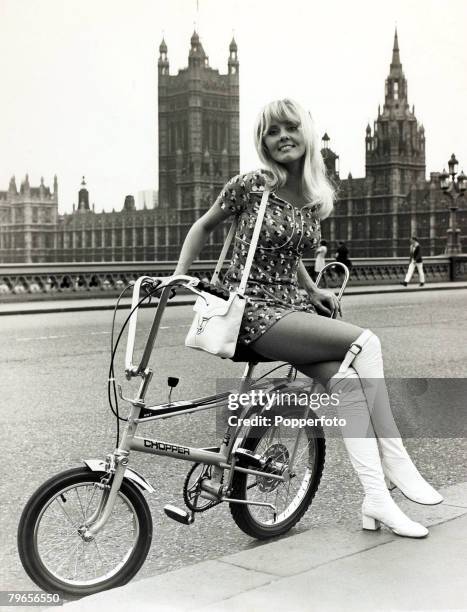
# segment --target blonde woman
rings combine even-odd
[[[333,292],[318,289],[308,274],[302,261],[303,254],[314,250],[320,242],[320,220],[329,216],[333,208],[334,190],[327,180],[318,137],[311,116],[295,100],[283,99],[267,104],[259,115],[255,128],[256,149],[265,168],[236,176],[229,181],[213,205],[191,228],[184,242],[175,274],[186,274],[212,231],[232,214],[239,217],[230,267],[223,280],[229,291],[239,284],[263,190],[270,190],[266,212],[248,283],[246,307],[238,342],[268,358],[290,362],[306,375],[321,380],[330,391],[340,393],[339,411],[349,425],[343,433],[344,442],[365,494],[362,506],[362,522],[365,529],[376,530],[382,522],[398,535],[419,538],[429,534],[426,528],[408,518],[394,502],[386,485],[385,476],[410,499],[423,504],[438,504],[444,499],[422,477],[408,455],[393,419],[385,384],[380,341],[372,332],[343,321],[325,317],[340,306]]]

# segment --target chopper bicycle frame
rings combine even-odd
[[[325,453],[324,433],[309,405],[274,405],[270,411],[263,401],[245,401],[234,424],[230,420],[220,446],[201,448],[137,436],[136,431],[140,424],[226,406],[231,391],[189,400],[166,403],[148,406],[145,398],[153,373],[148,365],[166,305],[175,287],[182,287],[198,294],[200,289],[218,295],[216,288],[190,276],[179,275],[170,277],[140,277],[134,284],[131,311],[123,327],[129,322],[124,371],[128,380],[136,377],[141,379],[135,399],[124,398],[119,384],[119,396],[130,404],[129,410],[126,421],[121,440],[105,460],[86,459],[83,466],[67,470],[52,477],[37,489],[24,508],[18,527],[18,548],[21,561],[30,578],[42,589],[73,599],[125,584],[139,571],[149,551],[152,537],[152,517],[143,492],[151,493],[155,490],[144,477],[129,466],[130,452],[135,451],[193,463],[185,479],[183,494],[188,512],[169,504],[163,508],[168,517],[186,525],[193,523],[196,515],[224,502],[228,502],[234,522],[248,535],[261,539],[282,535],[292,528],[304,515],[317,491],[324,465]],[[261,382],[252,380],[257,362],[271,361],[248,349],[231,359],[247,363],[237,392],[256,392],[258,398],[273,394],[276,400],[288,392],[311,391],[309,378],[295,381],[296,369],[290,364],[285,378]],[[133,364],[138,308],[150,294],[160,298],[139,365]],[[340,265],[344,270],[344,279],[337,298],[342,297],[349,275],[347,268],[335,262],[324,267]],[[169,379],[169,386],[174,387],[179,379]],[[147,296],[140,300],[140,290]],[[317,278],[318,284],[324,269]]]

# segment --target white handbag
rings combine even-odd
[[[261,228],[270,191],[264,190],[241,281],[237,289],[231,292],[228,301],[203,290],[196,301],[193,309],[195,313],[194,319],[185,340],[185,346],[204,351],[224,358],[228,358],[234,355],[242,319],[246,303],[245,291]],[[231,227],[211,280],[211,284],[216,284],[236,228],[236,220]]]

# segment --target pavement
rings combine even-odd
[[[35,314],[81,311],[114,310],[117,297],[86,297],[86,293],[75,298],[38,300],[7,302],[0,303],[0,316],[5,315]],[[418,283],[414,283],[405,288],[399,284],[391,285],[351,286],[346,288],[345,295],[358,295],[409,292],[420,292],[444,290],[467,289],[467,281],[453,282],[429,283],[419,288]],[[174,296],[169,302],[169,306],[181,306],[193,304],[196,298],[193,294],[185,295]],[[128,308],[131,303],[131,297],[121,299],[119,308]],[[146,307],[153,305],[142,305]]]
[[[377,532],[362,531],[357,524],[351,532],[342,526],[311,530],[265,543],[254,542],[247,550],[138,581],[137,577],[128,585],[64,604],[64,612],[93,612],[97,610],[111,610],[115,612],[185,612],[247,612],[360,611],[467,611],[467,481],[440,490],[446,500],[438,506],[421,506],[404,499],[399,506],[412,517],[430,528],[429,537],[420,540],[398,537],[385,528]]]

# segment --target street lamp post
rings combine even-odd
[[[447,231],[447,241],[446,256],[459,255],[462,251],[460,240],[460,231],[457,225],[456,216],[456,212],[459,207],[457,201],[459,197],[463,197],[467,186],[467,176],[462,172],[456,176],[458,167],[458,161],[453,153],[448,161],[449,173],[444,169],[440,176],[440,186],[443,192],[448,195],[450,199],[450,203],[449,207],[450,213],[449,227]]]

